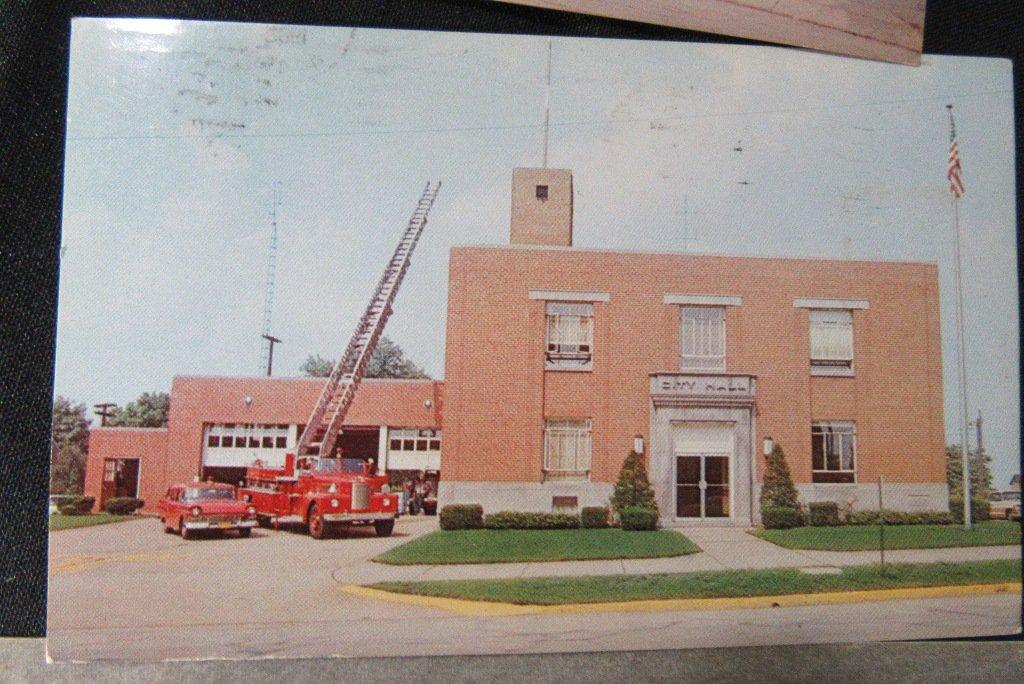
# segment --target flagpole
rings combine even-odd
[[[969,434],[969,424],[966,383],[965,332],[965,324],[961,248],[962,235],[959,214],[959,192],[952,191],[952,199],[955,227],[955,247],[958,325],[957,334],[959,368],[960,410],[960,433],[962,469],[962,480],[964,515],[964,527],[968,530],[972,528],[970,459],[968,438]],[[955,140],[955,125],[952,112],[953,104],[948,104],[951,132],[951,146]]]

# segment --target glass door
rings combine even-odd
[[[726,518],[730,516],[729,483],[729,456],[716,454],[677,455],[676,460],[676,518]]]

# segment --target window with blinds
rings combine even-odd
[[[547,477],[572,478],[584,479],[589,475],[591,456],[591,421],[587,419],[569,419],[567,420],[548,420],[545,424],[543,469]]]
[[[856,438],[854,424],[850,422],[814,422],[812,426],[812,483],[855,483]]]
[[[683,306],[681,310],[681,358],[680,369],[685,370],[725,370],[725,307],[693,307]]]
[[[810,360],[812,370],[853,370],[853,323],[852,312],[848,310],[811,310],[809,314],[810,328]]]
[[[546,342],[546,364],[547,368],[589,370],[592,365],[593,333],[594,313],[592,303],[548,302],[546,308],[547,321]]]

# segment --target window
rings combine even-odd
[[[208,426],[207,446],[212,447],[219,447],[221,439],[221,428],[217,424],[212,426]]]
[[[698,307],[682,306],[681,311],[681,370],[725,370],[725,307]]]
[[[542,200],[547,200],[549,187],[546,185],[536,185],[536,198]]]
[[[591,421],[587,419],[569,419],[567,420],[547,420],[545,426],[543,467],[547,477],[587,478],[590,470],[591,450]]]
[[[593,327],[593,303],[548,302],[546,307],[547,321],[546,346],[546,368],[588,370],[592,367]]]
[[[440,450],[441,436],[441,430],[407,428],[394,428],[389,430],[389,448],[393,451],[435,451]]]
[[[810,361],[812,373],[848,375],[852,373],[853,361],[853,325],[852,312],[848,310],[811,310],[809,314],[810,328]]]
[[[817,422],[812,424],[812,482],[821,483],[855,483],[855,433],[854,424],[849,422]]]

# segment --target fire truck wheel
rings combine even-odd
[[[308,529],[310,536],[316,539],[323,539],[326,535],[326,526],[320,514],[316,504],[313,504],[309,510],[308,519]]]
[[[382,537],[387,537],[391,535],[394,527],[394,519],[384,520],[376,521],[373,525],[377,536]]]
[[[246,538],[250,536],[251,532],[251,528],[238,528],[238,533],[241,538]]]

